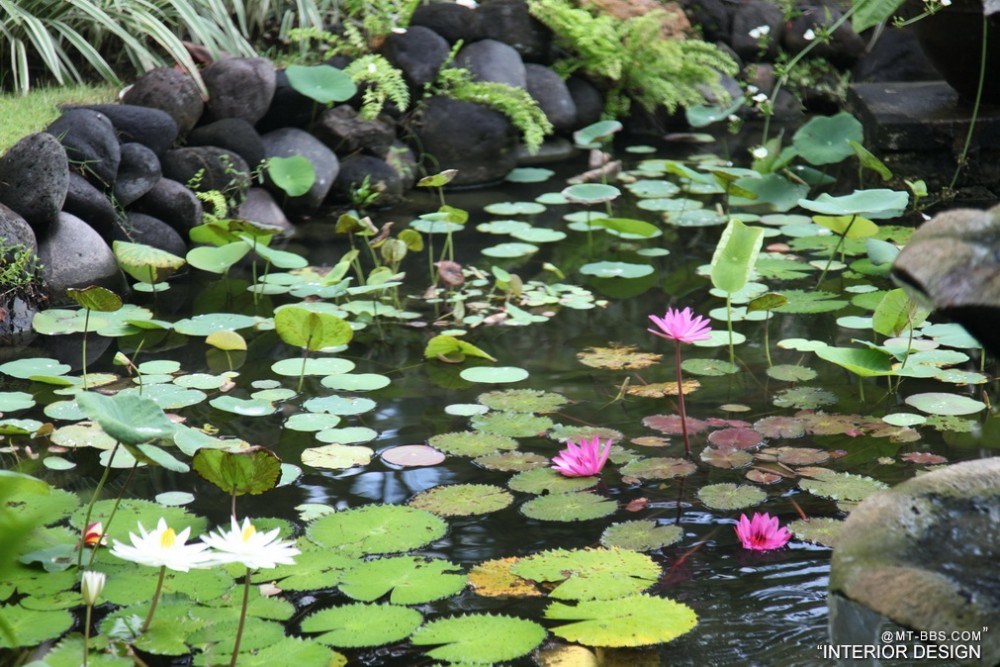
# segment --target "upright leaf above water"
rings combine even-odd
[[[86,310],[82,346],[82,361],[81,366],[83,373],[83,387],[87,390],[87,339],[90,311],[95,310],[102,312],[111,312],[119,310],[123,305],[122,299],[115,293],[103,287],[92,285],[82,289],[70,288],[66,290],[66,294]]]
[[[274,317],[276,330],[281,339],[287,344],[303,348],[303,362],[299,380],[299,391],[301,389],[304,379],[308,351],[317,351],[324,348],[345,345],[353,338],[353,330],[345,320],[329,313],[316,311],[302,306],[286,306],[277,310]]]
[[[171,275],[185,264],[185,260],[166,251],[144,244],[121,241],[113,241],[113,249],[116,259],[123,270],[138,281],[151,283],[155,284],[164,280]]]
[[[711,264],[711,279],[714,287],[726,293],[727,328],[729,335],[730,363],[734,362],[735,356],[733,346],[731,302],[732,294],[743,288],[749,280],[763,241],[763,229],[745,225],[737,219],[732,219],[723,232],[714,252]]]
[[[192,460],[192,465],[195,471],[205,479],[214,484],[231,496],[248,494],[259,495],[275,487],[281,477],[281,461],[275,454],[263,447],[253,447],[247,450],[235,451],[207,448],[198,449]]]

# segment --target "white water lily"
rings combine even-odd
[[[190,526],[178,533],[168,526],[164,518],[160,518],[154,531],[148,533],[140,522],[139,525],[140,537],[130,532],[131,546],[115,540],[110,553],[122,559],[154,567],[164,567],[178,571],[186,572],[193,568],[203,568],[212,566],[214,562],[207,550],[207,545],[200,543],[185,544],[190,533]]]
[[[266,532],[259,533],[247,517],[241,527],[233,516],[230,531],[220,529],[201,538],[204,544],[215,549],[213,556],[219,563],[242,563],[247,569],[273,568],[280,564],[293,565],[295,556],[301,553],[292,543],[277,539],[280,528],[276,528]]]
[[[88,606],[94,606],[106,583],[106,575],[102,572],[89,570],[82,573],[81,586],[81,594],[85,604]]]

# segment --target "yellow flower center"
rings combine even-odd
[[[161,536],[161,547],[166,548],[171,548],[174,546],[176,539],[176,532],[171,528],[167,528]]]
[[[242,538],[244,542],[248,542],[256,532],[255,527],[251,524],[244,529],[242,533]]]

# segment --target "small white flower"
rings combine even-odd
[[[762,25],[754,28],[749,31],[749,36],[756,40],[760,39],[768,35],[770,31],[770,26],[766,25]]]
[[[803,35],[803,38],[807,41],[811,41],[816,38],[816,34],[812,29],[808,29]]]
[[[939,0],[941,5],[944,7],[948,7],[952,4],[952,0]]]
[[[85,604],[88,606],[94,606],[98,597],[102,591],[106,582],[106,575],[102,572],[89,570],[83,572],[81,583],[81,594]]]
[[[768,100],[768,95],[764,93],[758,93],[751,98],[754,102],[758,103],[762,103]]]
[[[759,88],[756,86],[751,84],[747,86],[747,92],[751,94],[755,94],[755,93],[759,92]]]
[[[727,118],[728,121],[732,123],[738,122],[740,119],[738,115],[734,114],[730,114]]]
[[[131,547],[115,540],[110,553],[122,559],[154,567],[165,567],[173,570],[185,572],[193,568],[204,568],[212,566],[214,562],[206,551],[207,545],[199,543],[185,544],[190,532],[190,526],[178,533],[168,526],[163,518],[159,518],[156,530],[148,533],[140,522],[139,525],[140,537],[130,532]]]
[[[237,523],[236,518],[231,517],[231,530],[227,531],[220,529],[201,538],[205,545],[216,549],[214,555],[216,562],[227,563],[238,562],[250,569],[273,568],[280,564],[294,565],[294,557],[302,552],[291,544],[277,539],[280,528],[259,534],[248,518],[244,519],[242,527]]]
[[[767,157],[769,153],[767,148],[763,146],[758,146],[751,150],[751,155],[756,159],[763,159]]]
[[[377,73],[377,68],[374,62],[368,64],[367,69],[368,73],[373,75]]]

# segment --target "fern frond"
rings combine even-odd
[[[343,70],[355,83],[359,88],[364,88],[360,113],[363,118],[374,119],[382,110],[387,100],[392,101],[400,111],[405,111],[410,104],[410,96],[408,87],[401,71],[393,66],[381,55],[371,54],[354,60]]]

